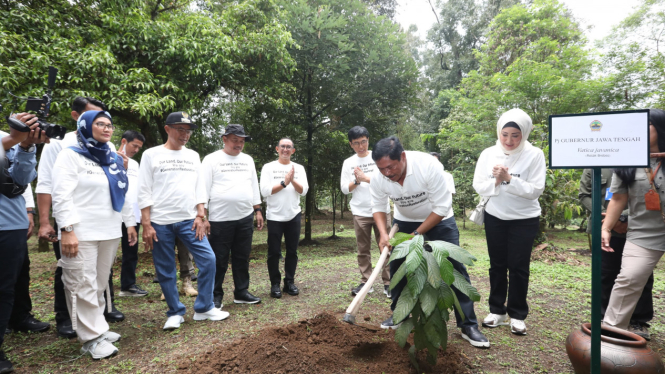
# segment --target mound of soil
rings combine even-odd
[[[253,335],[225,345],[220,345],[191,361],[187,359],[178,364],[179,371],[207,374],[218,373],[330,373],[353,372],[376,373],[415,373],[408,356],[408,345],[402,349],[394,340],[394,332],[379,329],[374,326],[368,327],[350,325],[329,314],[321,314],[311,319],[278,328],[265,329]],[[466,358],[453,346],[449,346],[446,352],[440,350],[437,365],[433,367],[425,362],[426,355],[421,352],[418,356],[420,372],[456,374],[469,372]]]

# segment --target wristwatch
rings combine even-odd
[[[32,144],[31,146],[27,148],[27,149],[19,145],[19,148],[24,151],[29,153],[33,153],[34,152],[36,148],[35,144]]]
[[[360,185],[360,183],[357,179],[354,181],[354,185]]]
[[[255,207],[254,212],[262,212],[262,209],[260,208],[256,208]]]
[[[624,214],[621,214],[618,220],[620,220],[618,221],[624,223],[628,221],[628,216]]]
[[[67,226],[60,228],[62,232],[71,232],[73,231],[73,227],[74,226],[71,225]]]
[[[281,181],[280,183],[283,188],[286,188],[287,186],[284,181]]]
[[[28,214],[33,214],[34,216],[35,212],[33,209],[28,209],[30,210],[26,210],[27,215]]]
[[[414,230],[413,233],[414,236],[420,235],[420,233],[416,230]]]

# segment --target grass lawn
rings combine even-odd
[[[161,291],[158,284],[151,283],[154,273],[151,255],[141,250],[136,282],[151,293],[145,298],[116,298],[116,305],[127,317],[125,321],[111,325],[111,329],[122,335],[118,355],[108,360],[94,361],[88,356],[78,358],[80,343],[76,340],[67,340],[56,337],[53,307],[53,276],[56,262],[52,252],[38,253],[35,237],[30,240],[31,290],[34,314],[40,319],[51,323],[52,329],[42,334],[14,333],[7,336],[3,347],[19,373],[104,373],[123,372],[132,373],[175,372],[187,360],[202,359],[202,354],[212,347],[227,344],[245,335],[260,333],[262,328],[282,326],[326,312],[341,317],[352,299],[350,291],[360,280],[356,259],[353,224],[348,212],[344,220],[337,219],[337,227],[345,226],[336,241],[329,239],[332,228],[329,216],[313,221],[315,236],[318,244],[300,248],[296,282],[302,293],[294,298],[286,294],[280,299],[270,299],[266,262],[266,230],[255,232],[250,267],[251,276],[250,291],[264,300],[259,305],[234,305],[232,298],[232,276],[226,276],[224,307],[232,316],[223,322],[196,322],[192,320],[194,299],[180,296],[187,308],[186,323],[178,330],[168,333],[161,330],[166,318],[167,305],[159,300]],[[586,234],[568,230],[554,230],[549,233],[551,242],[563,250],[553,256],[538,256],[539,260],[531,262],[530,315],[526,321],[529,331],[527,336],[513,336],[507,327],[482,330],[491,341],[491,349],[483,350],[474,348],[462,339],[452,320],[449,327],[449,344],[457,347],[468,360],[468,369],[474,373],[570,373],[572,369],[565,352],[565,339],[569,332],[590,319],[590,259]],[[476,265],[469,268],[470,277],[483,298],[476,305],[477,318],[481,321],[489,311],[486,300],[489,290],[488,270],[489,264],[484,233],[478,226],[467,222],[467,229],[461,229],[461,245],[478,258]],[[652,322],[650,346],[659,353],[664,347],[665,327],[663,291],[664,281],[662,266],[655,270],[654,301],[655,317]],[[357,317],[359,321],[378,324],[389,315],[389,301],[376,283],[374,293],[369,294]],[[120,259],[114,264],[114,285],[119,293]]]

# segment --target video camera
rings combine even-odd
[[[49,66],[48,87],[47,92],[40,98],[29,97],[27,98],[21,98],[14,95],[10,92],[13,97],[20,99],[27,99],[25,111],[33,111],[37,113],[39,127],[45,134],[48,138],[62,140],[67,132],[66,128],[58,125],[47,122],[45,119],[49,114],[50,107],[52,100],[51,94],[53,89],[58,71],[55,67]],[[30,128],[26,124],[10,115],[7,120],[10,127],[21,132],[29,132]],[[0,105],[0,111],[3,109]]]

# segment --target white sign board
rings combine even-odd
[[[648,110],[631,111],[602,113],[590,113],[571,115],[558,115],[549,117],[550,168],[582,168],[601,167],[605,168],[614,167],[649,167],[649,114]]]

